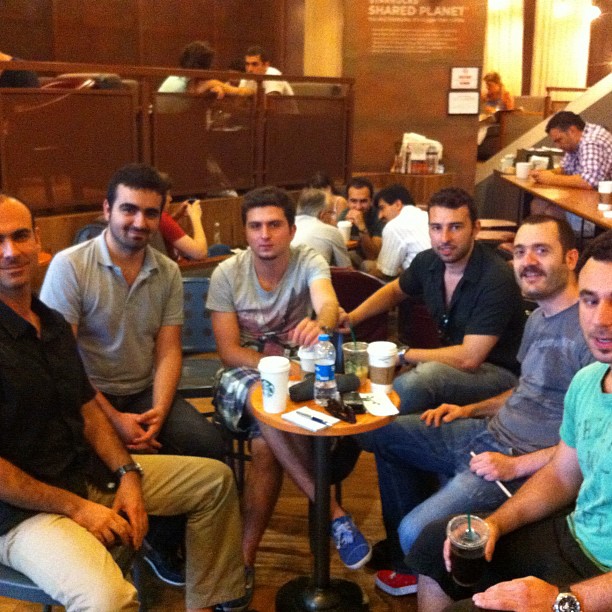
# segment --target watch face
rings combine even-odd
[[[573,595],[569,594],[564,595],[560,596],[556,603],[556,612],[580,612],[580,605],[577,599]]]

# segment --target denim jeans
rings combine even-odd
[[[407,414],[414,413],[437,407],[441,404],[447,402],[462,405],[484,400],[516,386],[518,379],[512,372],[504,368],[485,362],[475,372],[466,372],[438,362],[425,362],[402,374],[395,379],[393,386],[401,399],[400,410],[401,414]]]
[[[470,450],[477,454],[488,451],[510,454],[512,450],[503,446],[488,432],[486,419],[460,419],[437,427],[425,425],[418,415],[403,415],[385,427],[360,436],[360,442],[364,449],[375,453],[385,528],[392,539],[397,529],[402,550],[407,553],[423,528],[431,521],[455,513],[489,510],[495,509],[507,498],[494,482],[486,481],[469,470]],[[432,484],[432,473],[447,481],[437,489]],[[505,484],[512,491],[519,488],[525,479],[518,479]]]

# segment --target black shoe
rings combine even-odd
[[[245,567],[245,595],[242,597],[234,600],[215,605],[215,612],[246,612],[253,598],[254,586],[254,567]]]
[[[158,579],[166,584],[177,587],[185,587],[185,568],[184,563],[178,556],[172,557],[162,554],[151,547],[145,540],[143,543],[143,558],[150,567]]]
[[[397,571],[408,570],[404,564],[404,556],[400,546],[388,538],[375,543],[372,548],[372,555],[370,560],[367,564],[367,568],[378,571],[392,568]]]

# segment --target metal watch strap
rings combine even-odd
[[[559,587],[559,593],[553,606],[553,612],[581,612],[582,608],[578,599],[570,590],[569,586]]]
[[[143,470],[141,465],[137,462],[133,462],[124,465],[118,468],[114,473],[118,481],[126,474],[133,471],[138,473],[141,477],[143,474]]]

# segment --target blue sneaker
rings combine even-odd
[[[372,550],[370,545],[358,529],[349,514],[336,519],[331,522],[331,533],[338,551],[341,559],[347,568],[354,570],[359,569],[369,561],[372,555]]]
[[[215,612],[246,612],[253,598],[254,586],[254,567],[250,566],[245,567],[245,595],[242,597],[215,606]]]

